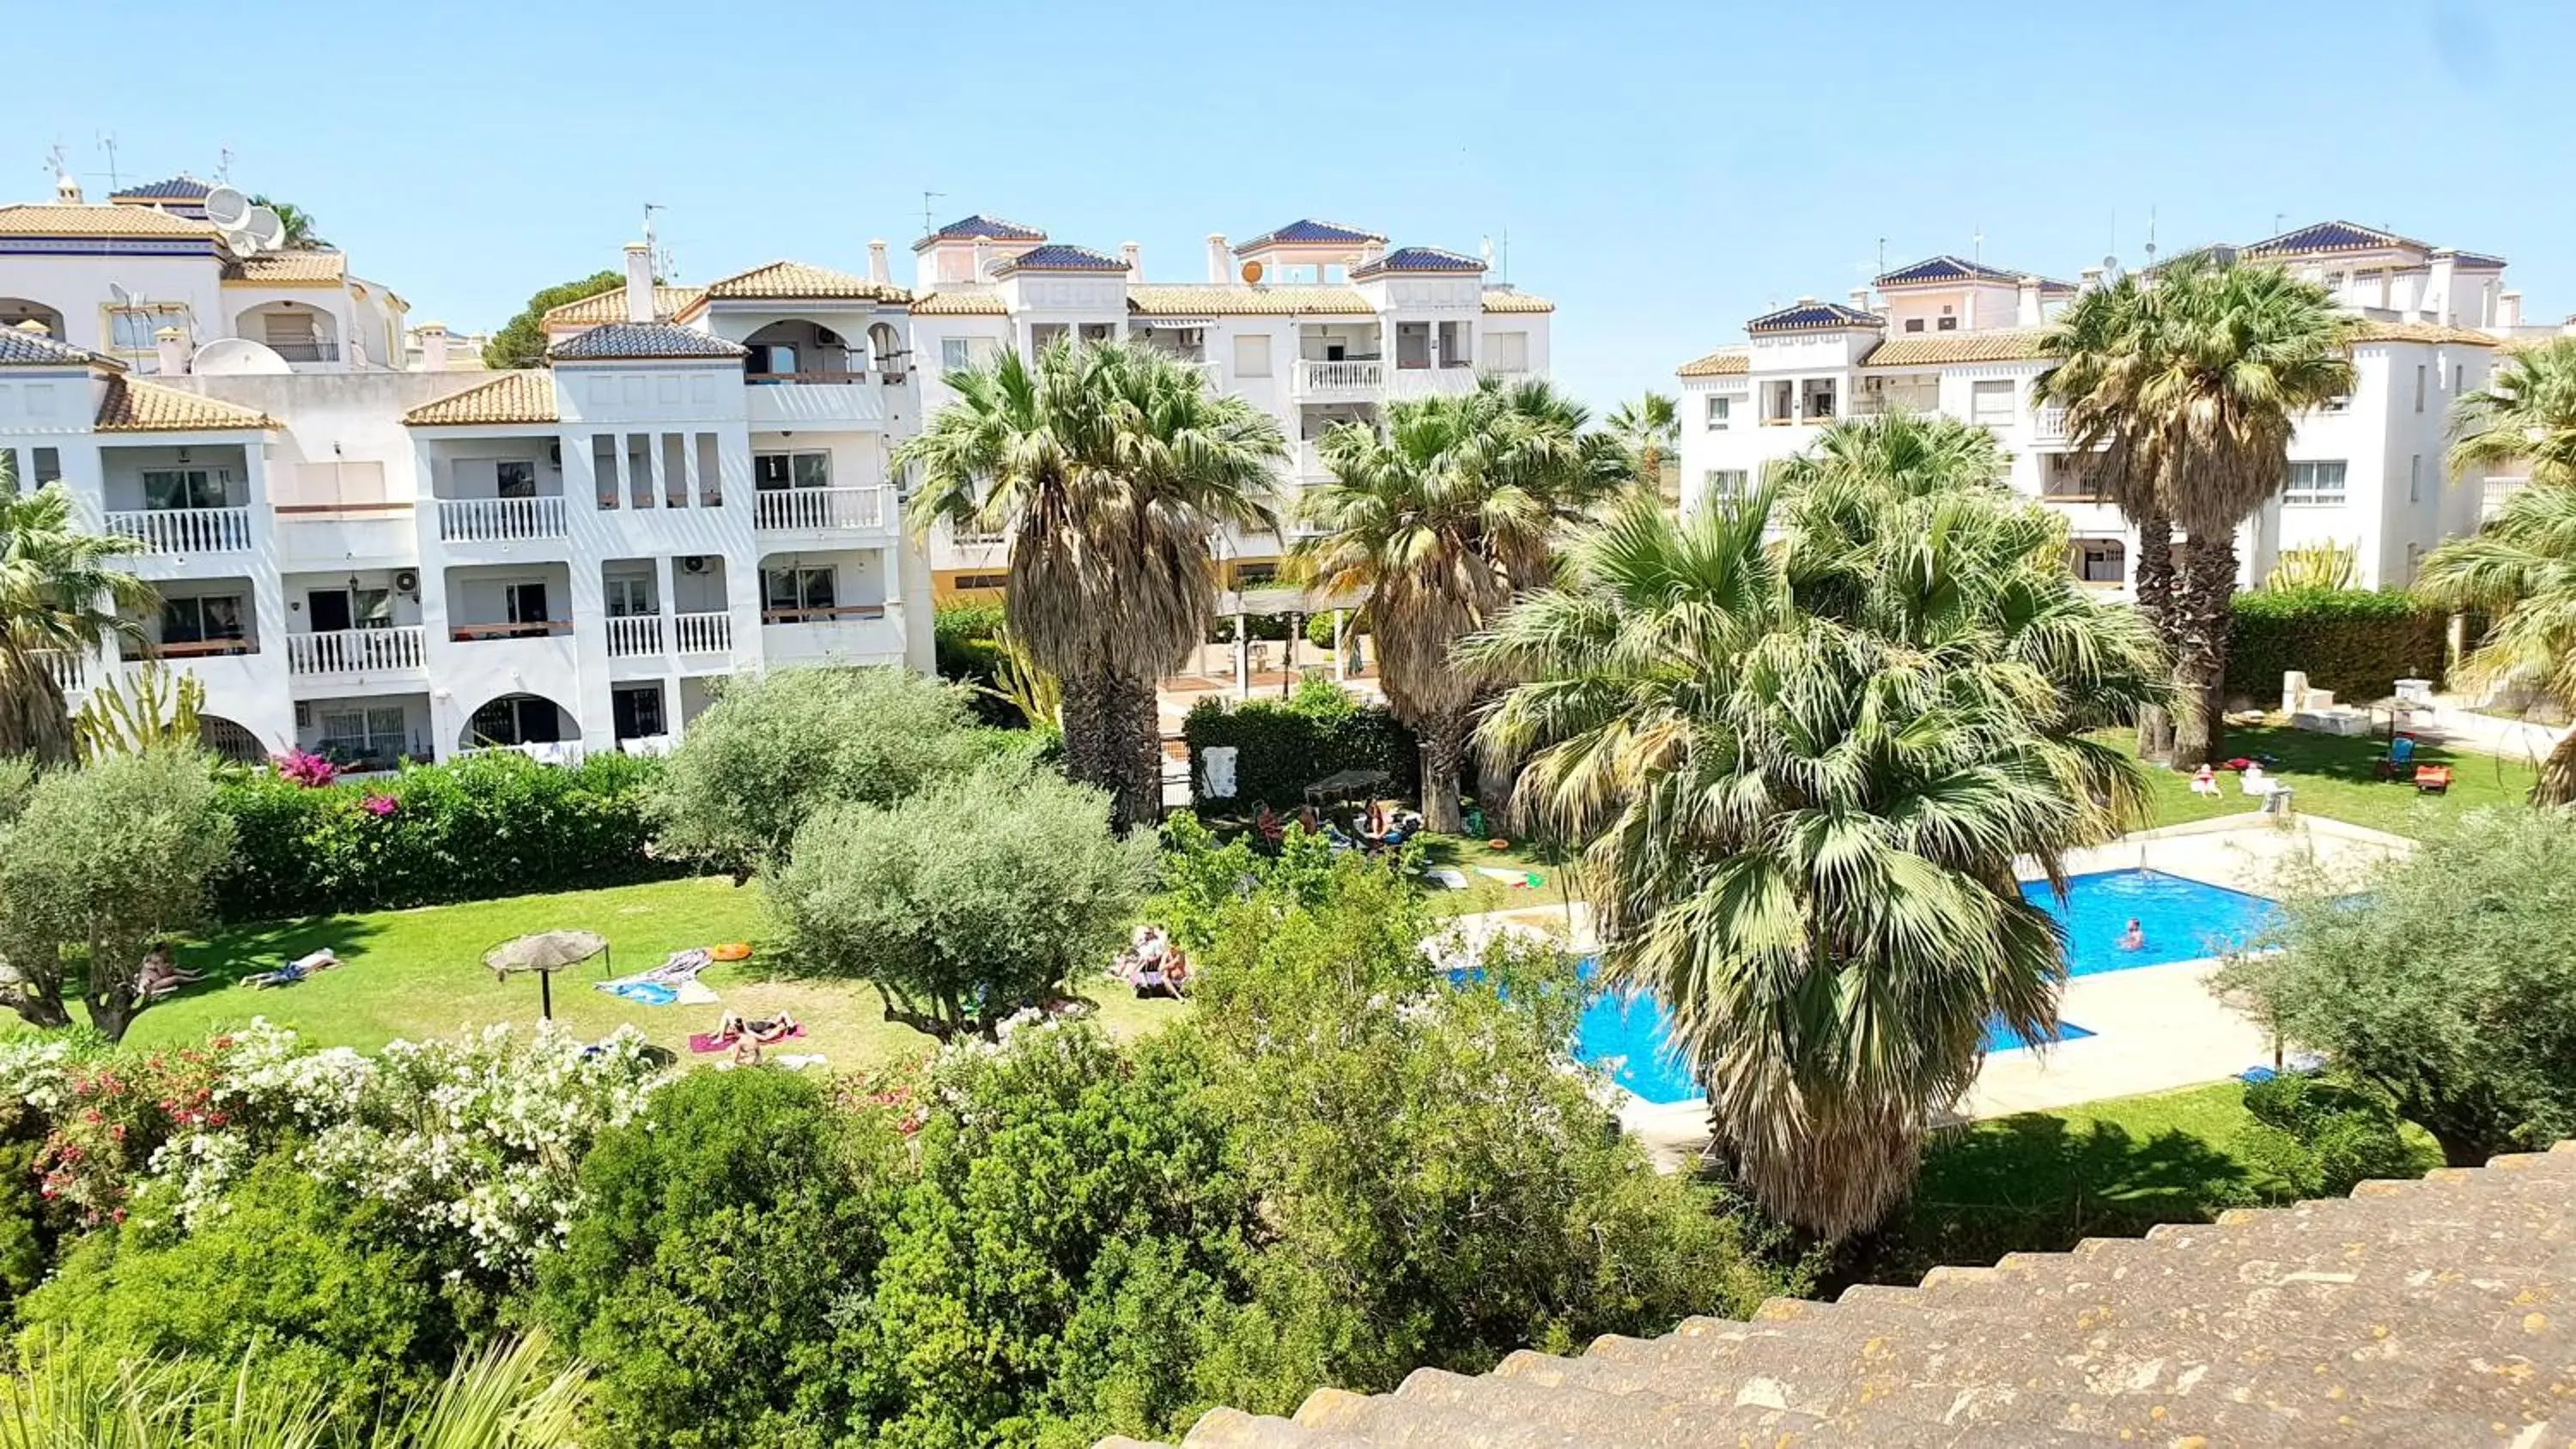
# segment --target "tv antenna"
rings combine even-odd
[[[659,247],[656,234],[655,218],[657,213],[667,209],[665,204],[642,203],[643,238],[648,254],[648,260],[658,279],[673,274],[668,259]]]
[[[2154,267],[2157,250],[2156,238],[2156,215],[2155,208],[2151,206],[2144,249],[2145,266],[2150,269]]]
[[[1972,262],[1982,263],[1982,244],[1983,238],[1981,224],[1972,224]]]
[[[1876,275],[1883,275],[1887,272],[1886,261],[1886,254],[1887,238],[1882,234],[1877,240],[1877,254]]]
[[[111,195],[121,187],[117,158],[117,142],[112,132],[98,132],[97,145],[107,156],[107,171]]]
[[[934,202],[939,199],[944,199],[946,194],[928,190],[923,190],[922,195],[924,207],[923,214],[923,233],[926,237],[935,229]]]
[[[235,158],[235,153],[229,146],[219,148],[219,159],[216,178],[219,183],[229,183],[229,169]]]

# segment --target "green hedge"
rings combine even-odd
[[[2400,591],[2306,589],[2241,593],[2235,596],[2227,692],[2262,702],[2278,701],[2284,671],[2303,670],[2312,686],[2333,691],[2343,702],[2364,703],[2390,695],[2395,679],[2415,677],[2440,681],[2445,660],[2447,616]]]
[[[985,692],[996,684],[1003,656],[996,637],[1005,620],[1004,605],[997,601],[973,601],[942,606],[934,612],[935,669],[941,678],[979,687],[969,700],[979,722],[1001,728],[1025,728],[1029,721],[1007,701]]]
[[[604,887],[678,875],[682,869],[650,858],[647,797],[660,763],[603,752],[574,767],[544,766],[511,752],[489,752],[444,765],[410,767],[390,780],[306,788],[264,771],[223,787],[218,804],[237,824],[234,862],[213,883],[209,894],[226,920],[278,919],[341,911],[413,907],[537,892]],[[392,810],[370,809],[370,799],[391,799]]]
[[[1392,793],[1409,797],[1418,790],[1419,752],[1416,735],[1383,706],[1363,706],[1330,681],[1309,678],[1290,701],[1257,700],[1231,706],[1216,698],[1203,698],[1186,717],[1183,734],[1189,749],[1193,798],[1202,802],[1201,751],[1213,746],[1237,747],[1237,803],[1247,807],[1265,801],[1283,811],[1303,802],[1305,789],[1317,780],[1346,769],[1381,769],[1390,773]]]

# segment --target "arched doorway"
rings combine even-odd
[[[745,362],[747,378],[752,381],[851,381],[865,374],[866,359],[851,348],[847,340],[832,329],[802,320],[783,320],[760,327],[743,340],[750,353]]]
[[[259,304],[236,315],[233,335],[263,344],[288,363],[333,363],[342,360],[336,318],[309,304],[284,300]]]
[[[578,741],[582,731],[573,716],[553,701],[534,694],[515,693],[498,696],[474,710],[458,740],[458,749],[543,745]]]
[[[269,752],[252,730],[234,720],[214,715],[200,715],[199,720],[201,741],[208,750],[227,762],[253,764],[267,760]]]
[[[30,320],[44,326],[46,336],[58,342],[68,342],[63,315],[59,310],[30,299],[0,296],[0,328],[15,330]]]

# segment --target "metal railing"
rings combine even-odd
[[[450,626],[451,642],[468,643],[497,640],[523,640],[547,638],[572,633],[574,626],[571,620],[546,620],[516,623],[464,624]]]
[[[419,625],[287,635],[289,673],[300,675],[377,673],[400,670],[417,670],[425,667],[425,630]]]
[[[611,616],[607,621],[607,652],[612,657],[635,657],[660,655],[664,650],[663,620],[658,614],[644,615]]]
[[[755,528],[769,530],[822,530],[879,528],[885,525],[887,488],[874,486],[798,488],[763,490],[756,495]]]
[[[1298,364],[1298,390],[1302,392],[1376,390],[1385,384],[1385,364],[1380,360],[1352,361],[1325,361],[1301,360]]]
[[[677,613],[672,620],[676,652],[683,655],[731,653],[732,645],[731,615],[726,612]]]
[[[439,500],[440,539],[447,542],[503,542],[567,537],[566,513],[561,495],[535,497]]]
[[[171,553],[248,552],[252,547],[250,510],[246,507],[157,509],[108,513],[105,517],[106,533],[139,545],[136,552]]]
[[[865,370],[827,370],[780,372],[746,371],[747,385],[805,384],[818,385],[853,385],[867,382],[872,374]]]
[[[317,340],[306,341],[267,341],[264,345],[286,362],[323,363],[340,361],[341,349],[337,341]]]

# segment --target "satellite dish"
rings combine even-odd
[[[249,201],[241,191],[227,186],[218,186],[209,190],[203,203],[207,219],[226,230],[239,227],[249,210]]]
[[[1258,284],[1264,274],[1264,267],[1262,262],[1256,259],[1244,261],[1240,270],[1243,281],[1249,284]]]
[[[116,282],[110,281],[107,286],[114,304],[118,309],[131,309],[136,303],[133,294]]]
[[[289,375],[293,370],[279,354],[263,344],[243,338],[225,338],[210,342],[199,348],[190,361],[190,372],[202,375]]]
[[[266,206],[252,206],[241,223],[241,234],[253,244],[256,250],[272,250],[279,246],[285,238],[285,227],[278,213]]]

